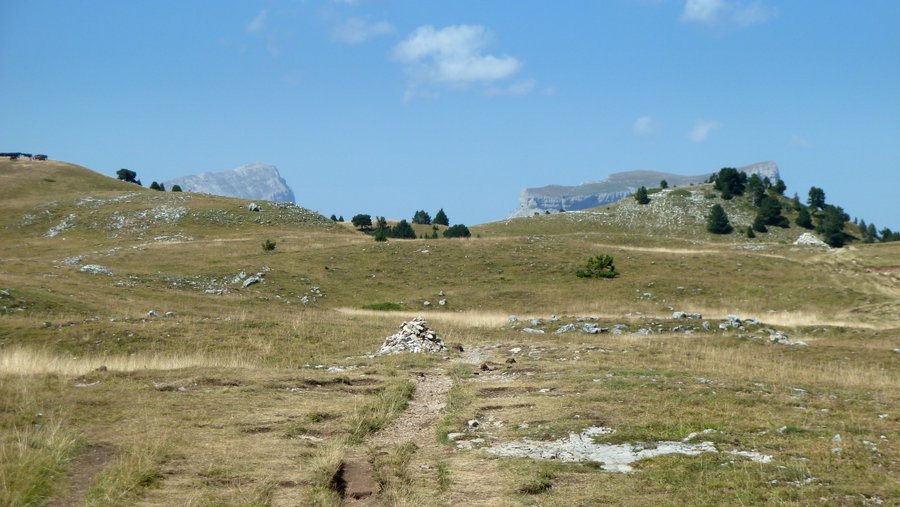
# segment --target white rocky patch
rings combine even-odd
[[[579,434],[571,433],[565,438],[549,442],[524,439],[518,441],[495,445],[487,449],[489,453],[505,457],[524,457],[543,460],[555,460],[563,462],[582,462],[587,461],[600,463],[602,469],[611,472],[627,473],[633,470],[631,464],[642,459],[668,454],[680,454],[692,456],[708,452],[716,453],[720,452],[712,442],[689,443],[684,441],[658,441],[649,446],[631,443],[617,444],[599,444],[593,441],[594,436],[612,433],[614,429],[603,427],[589,427]],[[726,454],[744,457],[756,462],[769,463],[773,457],[753,451],[725,451]]]
[[[76,214],[70,214],[61,221],[61,222],[47,231],[44,236],[47,237],[54,237],[63,232],[71,228],[74,224],[76,218]]]
[[[801,245],[810,246],[830,248],[827,244],[811,233],[807,232],[801,234],[798,238],[794,243],[796,245]]]

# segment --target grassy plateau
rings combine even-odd
[[[300,206],[257,201],[262,211],[250,211],[245,200],[200,194],[151,191],[65,162],[0,161],[0,505],[168,506],[277,505],[897,505],[900,495],[900,243],[861,244],[835,249],[793,245],[803,230],[793,225],[748,239],[743,234],[711,235],[703,227],[708,206],[723,203],[737,232],[751,224],[754,213],[745,200],[721,201],[706,184],[652,193],[650,205],[638,206],[632,199],[594,210],[513,219],[470,227],[472,239],[376,240]],[[573,438],[592,426],[610,429],[587,439],[591,445],[658,449],[672,442],[709,442],[712,448],[695,454],[666,454],[633,461],[631,472],[608,471],[601,460],[504,456],[492,451],[499,445],[518,442],[546,444]],[[422,315],[449,347],[445,354],[374,355],[386,338],[415,315]],[[353,459],[361,459],[377,487],[371,497],[353,498],[341,484]],[[587,280],[574,275],[590,255],[612,255],[619,277]],[[417,412],[428,413],[423,397],[433,377],[450,382],[432,418],[404,426]],[[675,310],[702,314],[702,319],[673,319]],[[730,314],[744,319],[740,329],[723,325]],[[603,330],[595,335],[581,331],[587,323]]]

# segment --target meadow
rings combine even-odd
[[[896,503],[899,497],[900,244],[857,244],[838,250],[794,246],[795,227],[757,238],[711,236],[687,218],[660,228],[671,208],[635,209],[626,202],[588,213],[560,213],[473,226],[473,238],[379,241],[300,207],[261,202],[261,212],[247,210],[247,201],[199,194],[154,192],[60,162],[0,161],[0,504],[5,505],[672,505],[875,505]],[[710,442],[715,450],[694,455],[670,454],[635,461],[629,474],[604,470],[602,462],[498,456],[491,448],[509,442],[554,442],[592,427],[610,428],[592,442],[654,449],[668,442]],[[449,347],[441,354],[374,355],[385,338],[415,315],[423,316]],[[588,255],[611,254],[621,275],[608,281],[576,278]],[[377,486],[370,496],[352,499],[341,480],[349,465],[359,461]],[[744,329],[718,327],[730,314],[745,320]],[[806,346],[771,342],[775,330]],[[674,311],[701,313],[700,320],[673,319]],[[607,329],[595,335],[579,331],[586,322]],[[101,265],[107,273],[82,272],[84,265]],[[258,273],[262,281],[245,287],[243,281]],[[260,247],[266,239],[277,243],[271,252]],[[574,331],[554,332],[569,323]]]

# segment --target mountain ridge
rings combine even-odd
[[[638,170],[614,173],[599,181],[594,181],[572,186],[560,185],[550,185],[534,188],[525,188],[520,192],[519,207],[509,214],[508,218],[530,216],[535,213],[556,212],[563,210],[570,211],[594,208],[618,201],[632,195],[641,185],[650,188],[657,187],[663,178],[671,186],[687,185],[707,181],[712,172],[693,176],[688,176],[664,172],[644,170]],[[773,161],[766,161],[739,167],[738,170],[751,174],[758,174],[762,177],[768,177],[773,180],[781,178],[777,164]]]

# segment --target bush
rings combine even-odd
[[[807,208],[801,205],[795,223],[799,226],[806,229],[813,229],[813,224],[811,216]]]
[[[390,237],[402,239],[416,239],[416,235],[414,230],[410,224],[405,219],[400,221],[397,225],[389,229],[388,234]]]
[[[267,252],[274,251],[276,247],[276,242],[269,239],[267,239],[262,243],[262,247],[263,251]]]
[[[450,227],[444,231],[443,236],[446,238],[468,238],[472,235],[469,230],[465,225],[461,224],[457,224]]]
[[[615,269],[613,257],[605,254],[600,255],[588,258],[585,268],[576,271],[576,275],[581,278],[613,278],[619,275],[619,272]]]
[[[751,239],[756,237],[752,227],[748,226],[746,230],[746,236]]]
[[[377,303],[373,303],[361,306],[364,309],[382,311],[399,311],[403,309],[402,304],[393,302],[379,302]]]
[[[356,228],[361,230],[371,228],[372,224],[371,216],[367,214],[358,214],[351,218],[351,222]]]
[[[375,241],[378,242],[382,242],[387,241],[388,236],[384,229],[379,229],[377,230],[376,230],[373,236]]]
[[[734,168],[722,168],[719,172],[715,174],[710,178],[713,183],[715,188],[721,192],[721,197],[726,200],[729,200],[735,196],[743,195],[748,178],[745,172],[739,172]]]

